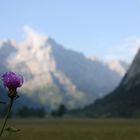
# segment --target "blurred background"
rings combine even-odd
[[[24,86],[18,90],[20,97],[16,102],[13,111],[13,115],[20,117],[44,117],[48,116],[57,117],[65,116],[92,117],[140,117],[140,105],[139,101],[140,97],[138,92],[140,91],[140,71],[139,67],[140,61],[140,52],[138,52],[140,43],[140,30],[139,26],[140,22],[140,0],[119,0],[115,1],[107,0],[72,0],[68,1],[64,0],[28,0],[20,1],[16,0],[10,1],[6,0],[0,2],[0,75],[7,71],[13,71],[24,76]],[[6,100],[7,96],[5,89],[1,82],[0,89],[0,100]],[[5,107],[1,105],[1,110],[5,111]]]

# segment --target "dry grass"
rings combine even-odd
[[[125,120],[113,119],[109,120],[101,119],[103,120],[98,119],[94,120],[86,119],[71,119],[63,120],[65,119],[59,120],[46,120],[37,120],[33,120],[29,119],[31,120],[10,120],[9,123],[11,125],[21,129],[21,131],[13,134],[7,134],[5,133],[1,139],[2,140],[140,140],[140,120]],[[1,121],[0,119],[0,123],[1,125]]]

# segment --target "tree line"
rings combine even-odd
[[[42,118],[46,117],[49,113],[52,117],[56,118],[59,117],[59,118],[63,117],[67,110],[64,104],[60,104],[58,108],[49,112],[46,111],[45,107],[42,106],[42,107],[35,108],[27,106],[23,106],[17,109],[16,110],[16,111],[11,112],[11,116],[9,117],[16,116],[22,118],[26,118],[30,117],[34,118],[33,117]],[[0,111],[0,117],[4,117],[5,115],[5,110],[7,110],[7,107],[4,107],[0,109],[1,113]]]

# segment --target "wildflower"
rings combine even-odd
[[[20,75],[16,74],[13,72],[7,72],[2,75],[2,79],[4,86],[8,88],[9,92],[8,96],[12,98],[17,96],[16,88],[17,90],[17,88],[22,86],[23,84],[23,77]]]
[[[17,88],[22,86],[23,84],[23,77],[20,75],[18,75],[13,72],[7,72],[3,74],[1,78],[1,80],[2,80],[5,87],[8,88],[8,93],[9,91],[8,95],[10,98],[10,102],[5,118],[2,128],[0,132],[0,137],[1,137],[4,131],[5,130],[9,131],[10,132],[14,132],[12,131],[16,132],[20,130],[16,129],[18,130],[11,128],[13,129],[9,128],[5,129],[5,128],[9,115],[11,111],[12,107],[15,97],[18,97],[17,92],[17,90],[16,92]],[[4,103],[3,101],[2,103]]]

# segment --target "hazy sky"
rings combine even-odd
[[[96,55],[104,59],[123,59],[127,61],[130,61],[134,55],[140,43],[140,0],[0,0],[0,39],[11,38],[18,40],[22,40],[25,35],[23,29],[26,26],[28,26],[39,32],[50,36],[54,39],[59,43],[66,47],[83,53],[86,55]]]

